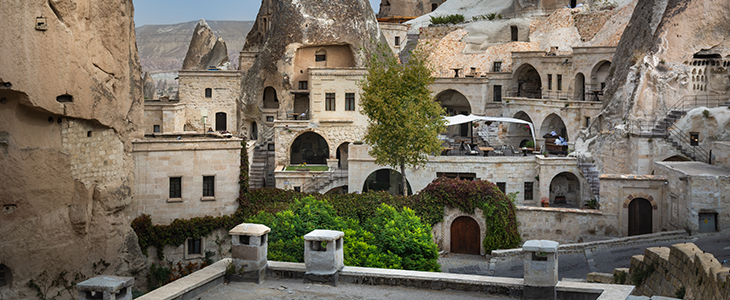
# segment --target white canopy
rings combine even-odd
[[[454,116],[444,118],[447,122],[446,126],[449,126],[472,122],[486,121],[495,122],[504,122],[524,124],[529,125],[534,145],[537,145],[535,138],[534,125],[527,121],[515,118],[495,117],[479,116],[471,114],[469,116],[461,115],[462,114]]]

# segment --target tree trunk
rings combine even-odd
[[[405,171],[405,167],[404,163],[401,163],[400,165],[400,169],[402,177],[403,195],[406,196],[408,195],[407,192],[408,191],[406,175]]]

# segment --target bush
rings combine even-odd
[[[453,15],[441,16],[431,16],[430,19],[431,23],[435,25],[442,24],[454,24],[463,23],[465,19],[463,15],[459,14],[451,14]]]

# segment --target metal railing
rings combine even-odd
[[[681,152],[696,161],[705,162],[711,164],[709,157],[709,152],[700,146],[698,145],[692,147],[690,137],[683,131],[675,127],[668,127],[668,141],[671,142],[673,141],[681,146],[680,151]]]
[[[566,100],[577,101],[603,101],[604,97],[603,90],[594,90],[586,88],[583,94],[575,95],[575,93],[567,91],[547,90],[547,91],[539,89],[535,90],[519,90],[514,89],[507,92],[507,97],[518,97],[536,99]]]

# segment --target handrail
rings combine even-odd
[[[684,150],[694,156],[693,160],[698,161],[709,163],[709,152],[700,146],[692,146],[691,141],[687,134],[681,130],[673,126],[668,128],[668,137],[671,139],[676,139],[676,140]]]

